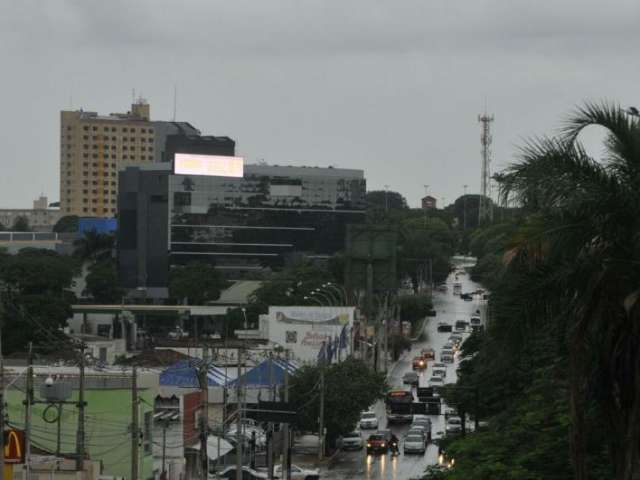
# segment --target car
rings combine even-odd
[[[462,421],[459,416],[452,416],[447,419],[445,430],[447,434],[454,433],[460,433],[462,430]]]
[[[378,434],[383,436],[385,440],[388,444],[390,444],[392,437],[393,434],[392,434],[391,430],[387,429],[381,429],[383,430],[378,430]]]
[[[455,328],[456,332],[462,332],[466,331],[466,330],[469,325],[469,323],[463,320],[457,320],[455,324]]]
[[[460,296],[460,298],[466,301],[472,301],[473,299],[473,297],[471,293],[462,293]]]
[[[446,378],[446,369],[434,369],[432,370],[432,374],[435,378],[436,377]]]
[[[425,348],[421,350],[421,354],[424,359],[427,360],[434,360],[435,358],[435,352],[433,348]]]
[[[440,322],[437,327],[437,331],[440,332],[444,333],[448,332],[452,332],[453,328],[452,325],[445,322]]]
[[[417,386],[419,382],[419,376],[416,372],[410,371],[411,372],[406,372],[403,376],[403,383]]]
[[[443,351],[440,355],[440,360],[445,363],[450,363],[448,364],[454,363],[454,357],[452,353],[448,351]]]
[[[432,364],[433,369],[438,368],[446,369],[447,365],[444,363],[440,362],[436,362]]]
[[[481,332],[484,330],[484,326],[482,325],[472,325],[471,328],[472,332]]]
[[[413,370],[423,370],[426,368],[427,364],[425,360],[422,356],[416,356],[413,360],[412,362],[412,366]]]
[[[247,466],[242,466],[242,476],[243,480],[263,480],[269,478],[267,472],[260,472],[251,468]],[[236,480],[237,476],[236,470],[236,466],[229,466],[218,472],[218,476],[221,478],[231,480]]]
[[[463,336],[459,333],[454,333],[449,336],[449,340],[460,343],[463,339]]]
[[[291,464],[290,474],[289,480],[319,480],[320,476],[319,469],[305,469],[296,465]],[[276,465],[274,468],[274,478],[280,479],[283,478],[282,465]]]
[[[427,316],[431,317],[435,317],[437,315],[436,310],[432,308],[433,309],[428,310],[427,312]]]
[[[447,405],[444,409],[444,413],[445,419],[448,419],[449,417],[457,415],[457,411],[455,408],[448,406]]]
[[[448,354],[452,355],[454,354],[454,350],[452,346],[446,345],[442,347],[441,354]]]
[[[388,449],[388,442],[384,435],[378,433],[372,434],[368,437],[366,450],[367,454],[376,453],[387,453]]]
[[[425,454],[426,448],[425,443],[423,437],[418,435],[410,434],[405,437],[403,444],[403,450],[404,454],[413,453]]]
[[[362,412],[359,424],[361,429],[378,429],[378,421],[376,413],[372,411]]]
[[[432,426],[431,420],[427,418],[428,419],[420,419],[412,423],[411,428],[417,427],[420,428],[420,427],[424,428],[425,434],[427,438],[427,440],[431,440]]]
[[[481,318],[476,316],[474,316],[470,318],[470,324],[473,325],[480,325],[481,323]]]
[[[338,442],[342,450],[359,450],[363,448],[364,444],[363,440],[359,431],[352,431],[340,437]]]
[[[441,386],[444,384],[444,380],[442,377],[438,376],[433,376],[429,379],[428,384],[430,386]]]

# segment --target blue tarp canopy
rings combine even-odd
[[[199,388],[198,373],[199,369],[202,364],[202,360],[198,359],[185,359],[177,362],[160,373],[160,385],[167,386],[190,387]],[[225,371],[214,365],[209,365],[207,374],[209,386],[222,386],[229,382],[230,378],[225,373]]]
[[[242,385],[258,387],[268,387],[272,384],[275,385],[283,385],[284,381],[285,371],[291,374],[297,370],[298,366],[289,361],[280,359],[267,359],[241,376],[242,381]],[[240,379],[236,379],[229,383],[236,384]]]

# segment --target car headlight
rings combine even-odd
[[[381,447],[385,447],[385,443],[383,443],[382,442]]]
[[[367,447],[371,447],[371,443],[368,442],[367,445]]]

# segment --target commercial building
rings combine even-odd
[[[61,216],[59,208],[49,208],[47,196],[40,196],[38,199],[34,200],[32,209],[0,209],[0,225],[6,230],[11,229],[18,218],[22,217],[27,221],[31,230],[41,232],[51,231],[53,227]]]
[[[421,207],[423,210],[427,210],[436,209],[437,207],[437,200],[435,197],[427,195],[428,196],[423,197],[421,201]]]
[[[117,188],[117,171],[127,166],[147,164],[163,161],[165,140],[168,135],[198,135],[199,131],[186,122],[155,122],[150,120],[150,105],[144,100],[139,98],[128,113],[114,113],[106,115],[81,110],[61,112],[60,153],[60,210],[63,215],[89,216],[106,218],[114,216],[116,212]]]
[[[366,207],[365,198],[366,186],[363,170],[261,165],[245,165],[241,176],[175,174],[169,163],[150,166],[130,167],[120,173],[118,252],[119,271],[122,283],[127,288],[144,288],[148,290],[166,289],[170,266],[196,261],[211,263],[234,279],[257,278],[266,271],[279,269],[302,255],[313,258],[325,258],[344,248],[346,224],[364,222]],[[211,142],[209,155],[224,155],[225,141]],[[179,145],[174,153],[183,151]]]

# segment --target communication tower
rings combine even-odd
[[[482,148],[481,152],[482,158],[481,181],[481,189],[479,203],[478,220],[479,226],[487,217],[492,217],[492,203],[490,199],[491,193],[490,177],[491,149],[492,140],[491,129],[491,124],[494,120],[494,116],[487,114],[485,109],[484,114],[478,115],[478,120],[481,124],[481,142]]]

